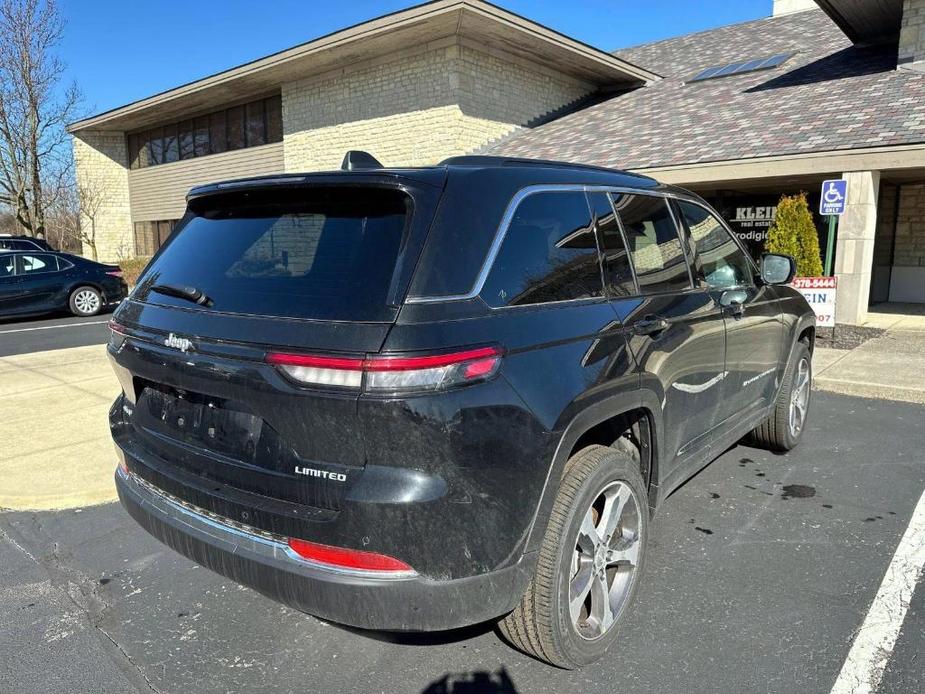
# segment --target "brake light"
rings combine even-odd
[[[110,276],[121,278],[123,277],[123,272],[120,268],[120,270],[106,271],[106,274]]]
[[[126,336],[126,331],[125,327],[115,321],[116,320],[111,319],[108,322],[108,328],[114,333],[124,337]]]
[[[288,543],[289,548],[301,558],[332,567],[374,573],[405,574],[410,576],[416,573],[409,565],[395,558],[372,552],[342,548],[307,541],[293,538],[289,538]]]
[[[266,355],[267,363],[277,366],[292,379],[304,384],[362,389],[369,392],[432,391],[485,380],[492,377],[498,370],[503,353],[499,347],[485,347],[443,354],[407,357],[391,356],[375,356],[364,359],[276,353]]]

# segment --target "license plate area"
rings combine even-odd
[[[224,401],[200,395],[179,392],[171,393],[149,387],[144,389],[137,403],[136,411],[143,419],[140,424],[160,434],[189,444],[203,447],[229,457],[249,463],[255,462],[264,423],[262,419],[244,411],[229,408]]]

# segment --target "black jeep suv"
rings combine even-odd
[[[349,155],[343,171],[231,181],[192,189],[186,214],[114,317],[108,351],[124,392],[111,408],[111,428],[121,460],[115,479],[123,505],[152,535],[196,562],[305,612],[348,625],[381,630],[442,630],[499,618],[503,635],[519,649],[559,666],[576,667],[594,660],[608,647],[641,579],[651,514],[671,491],[743,436],[782,452],[795,446],[803,430],[809,401],[815,318],[802,296],[787,286],[795,270],[792,258],[766,254],[757,268],[717,214],[696,195],[630,173],[550,162],[462,156],[429,168],[389,169]]]

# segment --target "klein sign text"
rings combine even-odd
[[[837,284],[836,277],[796,277],[790,285],[802,294],[815,312],[817,321],[817,327],[829,328],[835,326],[835,315]]]

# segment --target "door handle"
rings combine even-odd
[[[648,316],[633,323],[632,326],[634,332],[639,335],[654,335],[662,332],[668,328],[670,324],[666,319],[654,316]]]
[[[735,317],[741,317],[744,313],[744,306],[741,302],[737,301],[732,301],[724,306],[725,311],[729,314]]]
[[[719,298],[719,303],[722,307],[723,313],[738,318],[745,314],[745,302],[748,298],[747,292],[740,290],[726,290]]]

